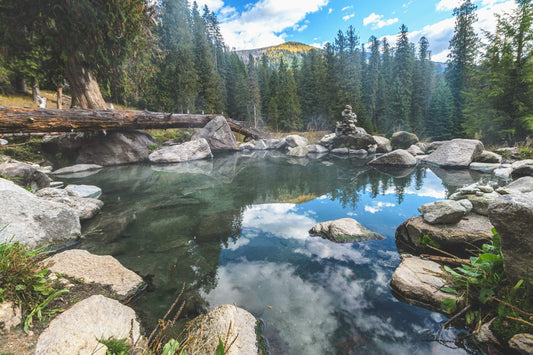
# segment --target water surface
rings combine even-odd
[[[235,304],[249,311],[264,322],[264,332],[272,354],[462,354],[468,351],[453,344],[458,332],[454,329],[443,331],[439,328],[446,318],[440,314],[400,302],[391,293],[389,286],[391,275],[400,262],[394,239],[395,228],[408,218],[418,215],[417,206],[445,198],[459,186],[479,180],[484,176],[467,170],[451,171],[424,167],[383,172],[368,167],[364,160],[330,158],[329,160],[291,159],[279,154],[262,152],[253,154],[234,153],[210,160],[170,165],[140,165],[108,168],[89,177],[68,181],[101,186],[104,193],[101,198],[106,203],[102,213],[84,226],[86,238],[78,246],[97,254],[110,254],[148,281],[150,287],[130,304],[141,314],[144,326],[149,329],[163,316],[184,283],[186,304],[183,319],[191,318],[220,304]],[[354,218],[368,228],[385,236],[385,240],[356,243],[339,244],[309,235],[308,231],[315,223],[345,217]]]

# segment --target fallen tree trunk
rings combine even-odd
[[[175,114],[158,112],[142,111],[89,110],[83,109],[71,109],[67,110],[32,108],[17,108],[0,106],[0,133],[66,132],[79,131],[88,131],[144,129],[189,128],[199,128],[205,126],[209,121],[218,116],[213,114]],[[227,119],[231,130],[250,138],[257,139],[261,137],[261,132],[246,128],[238,121]]]

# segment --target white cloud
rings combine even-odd
[[[366,26],[370,24],[372,24],[372,29],[378,29],[395,23],[398,22],[398,18],[393,18],[384,20],[384,16],[373,13],[363,19],[363,23],[365,27]]]
[[[364,208],[365,212],[368,212],[374,214],[381,211],[385,208],[388,208],[395,207],[395,204],[393,203],[377,201],[373,201],[370,205],[366,205]]]
[[[224,2],[221,0],[200,0],[196,2],[198,3],[199,9],[203,10],[204,5],[207,5],[209,9],[211,12],[215,12],[222,8],[224,6]]]
[[[353,14],[346,15],[341,18],[345,21],[346,21],[355,16],[355,14],[351,13]]]
[[[333,11],[333,9],[331,8],[328,9],[328,14],[331,14]]]
[[[285,30],[291,29],[305,18],[308,14],[313,13],[318,11],[328,4],[329,0],[296,0],[292,1],[280,0],[260,0],[260,1],[247,7],[243,12],[234,16],[227,20],[221,20],[221,31],[226,42],[231,47],[238,49],[249,49],[262,47],[279,44],[284,42],[286,37]]]
[[[352,4],[351,6],[347,6],[341,9],[342,12],[347,11],[345,10],[352,9],[353,8]]]
[[[440,2],[436,4],[436,10],[439,11],[448,11],[453,9],[459,6],[463,1],[464,0],[441,0]]]
[[[306,23],[305,25],[299,26],[297,29],[298,32],[301,32],[308,28],[308,26]]]

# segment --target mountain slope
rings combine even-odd
[[[285,43],[275,46],[246,50],[242,50],[236,51],[237,54],[243,61],[248,62],[249,56],[251,54],[255,61],[259,61],[262,55],[266,54],[270,64],[273,68],[279,66],[280,60],[283,59],[285,63],[290,64],[294,57],[300,58],[309,51],[317,48],[297,42],[285,42]]]

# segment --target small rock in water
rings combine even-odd
[[[337,242],[358,242],[370,240],[379,240],[386,239],[381,235],[371,231],[361,225],[360,223],[353,219],[349,218],[343,218],[338,220],[324,222],[316,224],[309,232],[312,235],[316,235]]]
[[[102,191],[99,187],[91,185],[68,185],[65,189],[69,194],[74,196],[86,198],[97,198],[101,196],[102,192]]]

